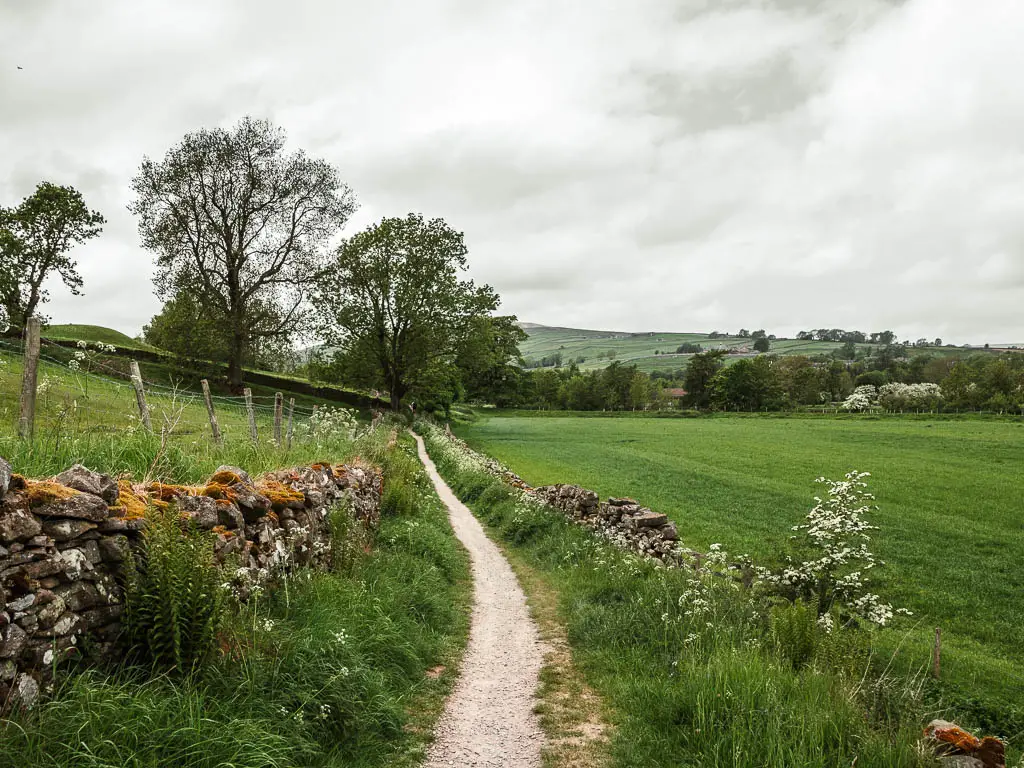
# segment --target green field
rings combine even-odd
[[[505,462],[531,484],[576,483],[609,495],[629,495],[676,520],[684,543],[701,548],[718,541],[731,552],[770,562],[785,549],[791,526],[800,522],[820,488],[812,481],[821,474],[835,478],[852,469],[872,472],[871,486],[879,505],[873,549],[889,564],[878,584],[881,594],[916,614],[885,642],[891,649],[901,643],[901,667],[926,665],[934,626],[943,628],[943,678],[961,690],[999,705],[1024,703],[1024,509],[1024,421],[765,418],[724,417],[680,420],[640,418],[521,417],[498,414],[455,430],[473,446]]]
[[[712,339],[705,333],[684,333],[650,332],[633,333],[553,327],[526,324],[525,330],[530,336],[521,346],[522,357],[538,361],[543,357],[561,353],[565,365],[582,356],[586,361],[579,366],[583,369],[596,369],[605,367],[610,361],[606,356],[599,359],[599,355],[615,350],[615,360],[636,365],[640,371],[672,371],[685,368],[690,354],[674,354],[679,345],[685,342],[699,344],[705,349],[739,350],[744,347],[752,347],[753,339],[735,337]],[[792,339],[777,339],[772,342],[771,352],[783,355],[805,355],[828,354],[844,346],[837,342],[807,341]],[[972,351],[957,347],[917,347],[914,351],[954,354]],[[857,344],[858,348],[873,349],[879,345]]]

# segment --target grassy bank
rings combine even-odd
[[[414,764],[422,754],[468,632],[469,576],[467,558],[451,532],[445,511],[431,489],[407,440],[389,449],[380,430],[376,438],[356,445],[360,455],[385,467],[386,487],[381,528],[367,550],[347,547],[353,554],[330,573],[297,572],[276,589],[234,611],[220,637],[217,658],[193,677],[152,676],[125,668],[60,675],[58,691],[42,705],[12,721],[0,722],[0,767],[31,766],[145,767],[169,765],[206,766],[384,766]]]
[[[470,444],[498,458],[534,485],[560,482],[581,484],[607,496],[631,496],[677,521],[682,539],[696,548],[720,541],[727,549],[770,561],[786,546],[790,525],[796,524],[809,507],[817,475],[838,476],[852,468],[873,473],[871,484],[880,508],[872,518],[882,529],[871,545],[888,565],[879,575],[884,593],[914,611],[918,628],[909,637],[891,636],[888,648],[900,645],[908,670],[927,662],[935,625],[943,629],[943,700],[957,701],[1009,736],[1024,728],[1024,602],[1019,598],[1024,588],[1018,553],[1024,552],[1024,532],[1020,520],[1024,424],[1018,420],[793,419],[732,417],[686,420],[494,416],[456,429]]]
[[[573,654],[588,683],[605,699],[613,712],[612,749],[616,766],[843,766],[915,766],[928,764],[915,750],[923,713],[913,682],[874,674],[870,653],[871,635],[865,631],[841,635],[845,644],[802,664],[795,663],[789,642],[777,642],[764,612],[755,607],[750,594],[732,588],[732,580],[696,577],[689,571],[664,569],[610,547],[546,507],[526,502],[467,458],[438,433],[427,430],[428,447],[443,476],[497,537],[533,568],[559,596],[559,606]]]

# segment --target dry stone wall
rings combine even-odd
[[[217,559],[234,567],[233,581],[243,599],[248,588],[295,566],[328,566],[331,552],[328,513],[335,504],[346,503],[352,518],[371,529],[379,522],[382,477],[375,467],[319,464],[271,473],[255,480],[238,467],[223,466],[202,486],[135,483],[101,474],[78,465],[50,480],[31,480],[13,474],[8,463],[0,458],[0,705],[30,704],[49,680],[55,662],[86,655],[83,648],[88,645],[90,658],[109,657],[116,652],[123,606],[122,567],[140,538],[148,505],[172,508],[198,528],[214,533]]]

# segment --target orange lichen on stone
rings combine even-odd
[[[145,488],[146,492],[154,498],[164,502],[168,502],[183,496],[193,496],[200,495],[202,488],[198,488],[194,486],[177,485],[158,482],[148,484]]]
[[[275,523],[279,523],[279,519],[277,515],[274,511],[270,511],[264,516],[269,519]]]
[[[228,529],[223,525],[217,525],[212,528],[212,531],[216,534],[227,537],[232,537],[236,535],[234,531]]]
[[[230,502],[236,498],[235,494],[228,485],[221,482],[216,482],[212,480],[201,491],[200,495],[204,495],[219,501],[223,500]],[[232,473],[218,473],[219,475]]]
[[[222,485],[243,484],[243,480],[237,473],[226,470],[224,470],[214,474],[210,479],[208,485],[213,485],[215,484]]]
[[[257,484],[256,489],[259,493],[267,497],[274,506],[284,507],[293,502],[305,503],[305,494],[289,487],[280,482],[271,480],[265,480]]]
[[[982,741],[958,726],[952,726],[947,728],[935,728],[932,735],[935,739],[943,743],[951,746],[967,754],[972,754],[978,750],[982,745]]]
[[[24,483],[26,495],[31,507],[68,499],[80,495],[80,492],[53,481],[42,481],[25,479]]]
[[[118,483],[118,496],[115,504],[109,507],[110,511],[125,519],[132,520],[144,517],[149,501],[147,497],[136,492],[129,479],[120,479]]]

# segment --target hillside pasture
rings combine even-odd
[[[529,337],[520,347],[524,358],[537,361],[557,353],[562,353],[564,366],[581,357],[585,357],[580,369],[598,369],[606,367],[611,361],[606,354],[611,351],[615,352],[614,360],[635,365],[643,372],[672,371],[686,368],[691,354],[676,354],[675,350],[683,343],[700,344],[705,350],[718,349],[735,352],[726,359],[727,363],[743,357],[737,350],[752,348],[753,339],[733,336],[712,339],[705,333],[682,333],[652,332],[632,333],[527,325],[525,329]],[[844,345],[837,342],[809,341],[792,339],[776,339],[771,342],[771,352],[780,355],[809,355],[830,354]],[[912,351],[946,354],[961,354],[975,350],[949,346],[939,347],[915,347]],[[875,350],[878,344],[857,344],[858,349]]]
[[[871,517],[881,530],[875,532],[871,547],[888,565],[878,575],[877,590],[894,604],[912,609],[916,615],[888,633],[881,644],[893,654],[899,648],[898,667],[919,672],[928,665],[934,626],[943,629],[942,677],[957,697],[978,696],[997,711],[1024,703],[1024,575],[1019,563],[1024,547],[1024,421],[720,417],[696,419],[525,417],[497,414],[456,429],[472,446],[500,459],[534,485],[573,483],[594,489],[604,496],[630,496],[676,520],[683,542],[698,549],[717,542],[733,554],[749,554],[761,562],[776,562],[786,549],[792,526],[800,523],[821,489],[813,480],[820,475],[836,478],[853,469],[872,472],[871,485],[879,508]]]

